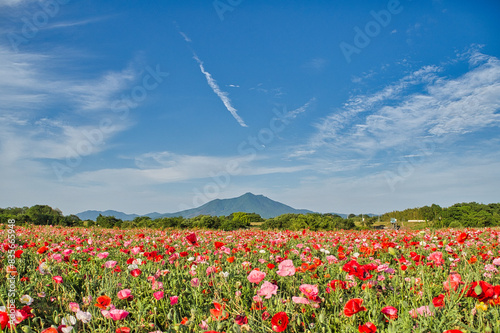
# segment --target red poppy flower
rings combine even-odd
[[[472,282],[467,292],[466,297],[471,297],[476,298],[481,302],[486,302],[490,299],[492,299],[495,295],[495,290],[493,286],[488,283],[484,281],[479,281],[477,282]]]
[[[137,276],[141,275],[142,271],[139,269],[135,269],[130,272],[130,273],[133,277],[137,277]]]
[[[130,328],[126,327],[121,327],[116,329],[116,333],[130,333],[131,329],[130,331]]]
[[[262,302],[254,302],[256,303],[252,303],[251,310],[257,310],[255,311],[265,310],[266,308],[263,304]]]
[[[235,318],[235,323],[239,325],[243,325],[248,324],[248,318],[244,315],[237,315]]]
[[[357,261],[353,260],[351,260],[343,266],[342,270],[348,272],[349,275],[353,275],[364,281],[370,279],[374,276],[369,272],[376,269],[378,265],[370,264],[364,265],[360,265]]]
[[[270,263],[266,266],[270,269],[274,269],[275,267],[275,265],[271,263]]]
[[[338,289],[336,288],[343,289],[347,289],[347,283],[345,281],[337,280],[332,280],[329,284],[330,287],[334,290]]]
[[[220,320],[224,320],[228,318],[229,316],[229,312],[228,314],[225,310],[224,312],[225,306],[225,304],[222,305],[218,303],[214,302],[214,309],[210,309],[210,312],[212,316],[212,319],[215,320],[219,321]]]
[[[344,307],[344,314],[348,317],[350,317],[355,314],[361,311],[366,311],[367,309],[366,308],[362,306],[363,300],[364,299],[356,298],[348,301]]]
[[[3,331],[9,322],[9,317],[7,313],[2,311],[0,311],[0,326]]]
[[[58,330],[55,328],[51,327],[46,329],[42,331],[40,332],[42,333],[58,333]]]
[[[463,331],[454,329],[450,330],[447,330],[442,333],[463,333]]]
[[[37,250],[38,255],[39,254],[42,254],[46,252],[48,249],[46,246],[43,246]]]
[[[440,294],[439,296],[433,298],[432,302],[434,306],[434,307],[439,308],[444,307],[444,294]]]
[[[96,301],[98,302],[94,305],[102,309],[106,309],[111,303],[111,298],[105,295],[101,296],[99,296]]]
[[[196,234],[194,233],[192,233],[187,236],[186,237],[186,238],[191,245],[198,245],[197,240]]]
[[[214,244],[216,248],[217,249],[218,249],[225,245],[225,243],[220,242],[216,241]]]
[[[375,333],[377,329],[377,328],[373,323],[369,322],[368,322],[363,325],[359,325],[358,329],[360,333]]]
[[[235,259],[235,257],[233,256],[231,257],[229,257],[226,259],[229,263],[233,263]]]
[[[462,244],[467,240],[468,236],[468,234],[464,232],[460,234],[457,238],[457,242],[461,244]]]
[[[278,312],[272,317],[271,322],[272,326],[272,330],[276,332],[282,332],[286,329],[289,322],[289,318],[285,312]]]

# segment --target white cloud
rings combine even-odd
[[[55,22],[57,23],[50,24],[45,27],[40,29],[54,29],[65,28],[84,25],[104,20],[109,18],[109,16],[104,16],[106,17],[96,17],[88,19],[79,20],[71,21]]]
[[[133,62],[126,68],[121,71],[109,71],[100,77],[92,79],[83,79],[62,74],[65,68],[61,66],[58,71],[54,69],[64,62],[58,56],[50,54],[14,52],[0,45],[0,101],[3,111],[9,110],[13,111],[42,110],[52,104],[67,101],[78,110],[96,110],[109,109],[116,98],[118,93],[129,87],[133,81],[137,79],[138,73],[134,68]]]
[[[0,0],[0,7],[13,7],[21,5],[27,3],[34,2],[37,0]]]
[[[290,119],[294,119],[300,114],[305,112],[316,100],[316,98],[314,97],[307,102],[303,105],[296,109],[292,110],[288,112],[287,113],[285,117]]]
[[[183,38],[185,41],[189,43],[193,41],[184,33],[184,32],[180,30],[180,27],[176,21],[173,22],[173,23],[175,27],[178,32]]]
[[[320,72],[327,66],[328,62],[326,59],[318,57],[319,58],[314,58],[305,63],[302,67],[307,70],[315,73]]]
[[[289,189],[277,191],[267,190],[270,197],[298,208],[304,208],[325,213],[329,212],[344,213],[385,213],[393,210],[430,205],[434,203],[446,207],[459,202],[474,202],[490,203],[492,199],[498,197],[498,185],[500,181],[500,156],[496,153],[488,155],[472,154],[466,157],[449,154],[442,155],[436,154],[427,157],[425,163],[417,164],[408,172],[396,181],[387,176],[387,171],[373,172],[365,175],[324,177],[317,179],[304,177],[300,184],[289,183]],[[394,165],[392,171],[397,173],[399,165]]]
[[[93,111],[109,111],[118,94],[128,89],[137,78],[138,74],[131,65],[121,71],[112,71],[84,79],[76,73],[72,75],[66,74],[72,62],[52,54],[14,52],[0,45],[0,153],[2,157],[2,175],[7,175],[8,169],[18,165],[36,165],[37,174],[46,169],[46,175],[52,180],[55,176],[49,162],[44,169],[37,159],[56,159],[64,168],[73,165],[86,156],[96,154],[110,147],[108,140],[131,125],[131,120],[113,112],[99,113]],[[52,110],[58,110],[60,105],[65,106],[60,113]],[[21,176],[17,179],[26,178]]]
[[[144,154],[134,158],[137,168],[124,168],[104,169],[80,173],[67,179],[69,182],[77,184],[99,184],[103,185],[126,181],[129,185],[147,185],[171,183],[179,182],[188,180],[209,178],[221,173],[229,173],[233,176],[250,176],[281,173],[291,173],[305,170],[306,166],[295,166],[273,167],[256,165],[256,159],[251,159],[247,156],[234,156],[226,157],[191,155],[181,155],[169,152],[157,152]],[[265,159],[264,156],[259,159]]]
[[[498,126],[500,119],[497,112],[500,108],[500,61],[496,58],[473,53],[470,58],[476,66],[457,78],[441,77],[437,75],[445,68],[434,66],[426,66],[398,81],[373,94],[355,96],[348,101],[341,110],[328,116],[316,125],[317,131],[305,146],[299,147],[298,151],[316,151],[320,149],[349,152],[357,152],[368,158],[378,151],[389,149],[398,149],[429,136],[444,136],[477,131],[489,126]],[[413,93],[407,91],[421,84],[421,92]]]

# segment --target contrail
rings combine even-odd
[[[229,111],[242,127],[248,127],[243,120],[238,114],[236,109],[231,105],[231,101],[228,96],[227,92],[222,91],[218,85],[209,72],[206,71],[203,65],[203,62],[199,59],[197,55],[189,44],[187,45],[193,54],[194,59],[198,62],[201,72],[204,74],[209,85],[212,89],[215,94],[219,97],[227,109]],[[187,43],[191,43],[193,41],[183,32],[182,32],[178,24],[174,21],[175,28]]]
[[[215,81],[212,77],[211,74],[204,69],[203,63],[198,57],[194,51],[193,52],[194,59],[198,62],[201,72],[205,75],[208,84],[212,89],[215,94],[219,97],[227,109],[229,111],[242,127],[248,127],[243,120],[238,114],[236,109],[232,105],[227,92],[222,91]]]

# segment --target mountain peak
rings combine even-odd
[[[145,214],[152,218],[181,216],[185,218],[190,218],[200,215],[227,216],[236,212],[256,213],[265,218],[270,218],[288,213],[301,214],[312,213],[308,210],[296,209],[279,202],[273,200],[261,194],[258,195],[248,192],[238,197],[226,199],[215,199],[199,207],[182,211],[175,213],[157,214],[159,213]],[[96,211],[89,211],[77,214],[77,216],[83,215],[87,218],[92,219],[90,212],[97,217],[100,212]],[[133,214],[128,215],[133,218]]]

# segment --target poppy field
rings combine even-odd
[[[437,332],[441,333],[500,332],[500,281],[498,271],[500,264],[500,231],[496,229],[378,230],[352,231],[263,231],[255,229],[233,231],[136,229],[130,230],[41,226],[19,227],[15,226],[15,242],[9,241],[8,228],[0,229],[1,249],[0,322],[1,332],[147,332]]]

